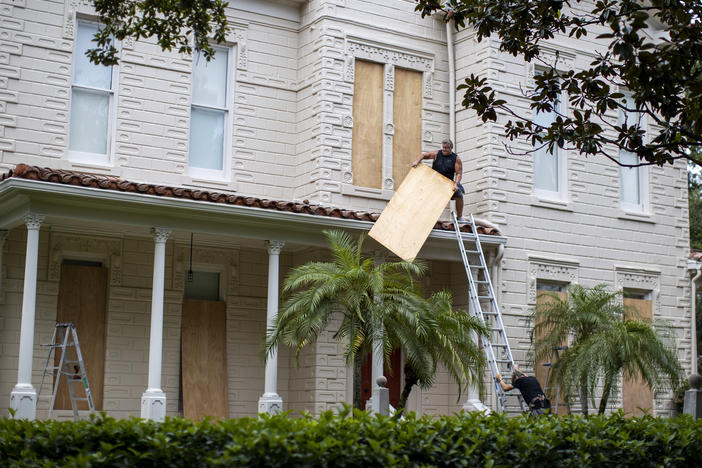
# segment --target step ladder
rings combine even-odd
[[[547,367],[547,372],[544,384],[544,392],[547,397],[550,397],[552,391],[555,390],[555,394],[554,398],[550,398],[552,401],[552,413],[558,415],[558,411],[560,402],[560,387],[557,385],[549,385],[550,375],[554,364],[559,358],[559,352],[567,350],[567,346],[558,346],[553,348],[550,361],[546,363],[542,363],[542,366]],[[570,405],[566,400],[564,404],[569,415],[571,412]]]
[[[94,413],[95,411],[86,371],[80,348],[75,324],[71,322],[56,323],[50,343],[41,345],[49,348],[46,362],[44,368],[37,398],[39,400],[47,376],[53,376],[53,388],[49,408],[49,419],[52,419],[58,388],[63,376],[65,376],[71,401],[75,421],[79,419],[78,406],[78,401],[87,401],[90,413]],[[86,397],[78,397],[75,385],[81,382]],[[56,350],[61,352],[58,366],[54,366],[52,362],[52,355],[55,363]],[[71,348],[75,349],[75,359],[70,359],[67,352]]]
[[[495,376],[500,373],[506,381],[510,380],[514,366],[514,362],[488,270],[473,216],[469,214],[469,224],[475,237],[475,250],[466,250],[455,212],[451,212],[455,230],[456,236],[469,284],[469,296],[473,315],[486,322],[490,328],[489,338],[480,338],[493,379],[497,404],[497,409],[500,413],[505,411],[508,395],[495,380]],[[525,412],[525,406],[521,394],[510,394],[518,397],[521,410]],[[471,258],[475,259],[476,256],[479,261],[471,263]]]

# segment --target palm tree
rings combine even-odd
[[[621,373],[627,378],[634,378],[638,375],[654,390],[674,386],[680,379],[682,372],[672,341],[665,336],[665,327],[660,326],[655,329],[650,322],[638,319],[623,321],[625,308],[619,300],[620,293],[607,292],[602,284],[589,289],[574,284],[569,290],[569,299],[561,299],[552,295],[553,300],[538,306],[533,318],[535,322],[535,333],[545,337],[535,344],[535,355],[538,360],[547,357],[553,346],[563,343],[571,336],[573,341],[553,367],[551,381],[557,384],[566,395],[570,395],[576,387],[583,393],[583,411],[587,416],[587,395],[594,395],[594,387],[601,377],[604,384],[599,406],[599,414],[603,414]]]
[[[280,343],[293,347],[297,357],[304,347],[313,343],[328,326],[335,312],[341,313],[341,321],[333,336],[344,343],[344,358],[360,371],[360,362],[376,346],[380,346],[386,358],[398,347],[403,351],[408,367],[416,378],[406,389],[407,395],[415,383],[427,388],[433,384],[438,364],[443,364],[459,386],[459,395],[468,384],[480,383],[484,360],[483,354],[471,337],[472,332],[484,336],[487,332],[485,324],[463,312],[452,310],[450,293],[440,291],[426,300],[422,295],[416,280],[427,268],[420,262],[386,262],[378,265],[362,255],[363,235],[357,243],[344,231],[323,231],[330,244],[333,259],[329,262],[311,262],[293,269],[284,281],[283,294],[287,297],[280,309],[274,326],[268,332],[266,343],[267,355]],[[360,406],[360,390],[354,392],[354,405]]]

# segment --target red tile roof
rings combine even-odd
[[[66,170],[59,170],[19,164],[12,170],[0,176],[0,182],[12,178],[28,179],[60,184],[71,185],[123,192],[129,192],[152,195],[252,207],[256,208],[331,217],[375,222],[381,214],[348,210],[311,204],[306,200],[300,203],[276,200],[272,200],[186,188],[133,182],[113,176],[100,175]],[[502,235],[497,229],[479,224],[477,228],[479,234]],[[454,230],[452,222],[444,222],[440,221],[435,224],[434,229],[443,230]],[[471,231],[469,226],[463,225],[460,230],[466,232]]]

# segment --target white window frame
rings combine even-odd
[[[648,214],[649,209],[649,205],[648,201],[649,197],[648,170],[648,166],[640,166],[636,169],[638,174],[639,196],[639,203],[632,203],[623,201],[622,198],[623,187],[622,182],[622,171],[628,169],[619,166],[619,197],[620,207],[624,212],[638,214]],[[646,115],[642,115],[640,121],[640,127],[645,130],[644,140],[645,142],[648,131]],[[625,90],[620,90],[625,96],[628,101],[631,97],[629,92]],[[623,150],[619,147],[618,155],[620,162]],[[622,123],[619,117],[619,108],[617,117],[618,125]]]
[[[106,154],[83,152],[70,149],[70,127],[67,133],[67,156],[68,160],[76,163],[99,166],[112,166],[114,162],[115,134],[117,106],[116,105],[118,94],[119,65],[112,65],[111,88],[108,92],[109,94],[109,104],[107,128],[107,143]],[[86,19],[77,19],[76,24],[72,55],[73,57],[71,69],[71,81],[69,103],[69,114],[68,125],[70,125],[73,109],[73,89],[76,87],[86,90],[97,91],[104,91],[104,90],[82,85],[77,85],[73,83],[74,79],[76,62],[75,60],[78,30],[81,24],[100,25],[97,21]],[[119,51],[121,48],[121,43],[115,40],[115,46]]]
[[[231,178],[231,170],[233,150],[233,125],[234,103],[234,91],[236,67],[236,45],[211,45],[217,53],[227,51],[226,108],[220,108],[203,105],[192,104],[192,89],[190,93],[190,105],[189,118],[192,118],[192,107],[195,106],[204,109],[224,110],[225,114],[224,123],[224,133],[222,153],[222,169],[220,170],[194,167],[190,165],[190,129],[188,135],[187,162],[188,160],[187,170],[188,174],[191,178],[215,181],[229,181]],[[198,51],[193,51],[193,68],[198,60]],[[194,74],[191,68],[191,85]],[[205,60],[204,56],[200,56],[199,60]]]
[[[558,171],[557,176],[558,190],[554,191],[545,189],[537,188],[535,184],[536,180],[535,172],[536,166],[536,152],[532,152],[533,170],[533,193],[537,198],[548,201],[567,202],[568,198],[568,188],[567,183],[568,181],[567,154],[566,150],[555,145],[554,148],[558,163]],[[557,112],[564,115],[568,115],[569,109],[565,93],[562,93],[558,102]],[[540,74],[544,71],[536,69],[535,74]],[[536,111],[533,111],[533,118],[536,117]]]

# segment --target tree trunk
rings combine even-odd
[[[355,356],[353,362],[353,408],[361,410],[362,395],[362,391],[361,372],[362,361],[359,356]]]
[[[605,381],[602,396],[600,401],[598,414],[601,415],[605,412],[608,401],[608,399],[612,389],[612,384],[611,379],[605,379]]]
[[[580,391],[579,390],[580,395],[581,405],[583,415],[587,417],[588,415],[589,410],[588,403],[588,395],[586,382],[581,382]]]
[[[414,385],[418,383],[419,379],[413,369],[409,364],[405,364],[404,368],[405,376],[405,381],[401,397],[398,403],[398,407],[395,411],[403,412],[406,406],[408,398]]]

